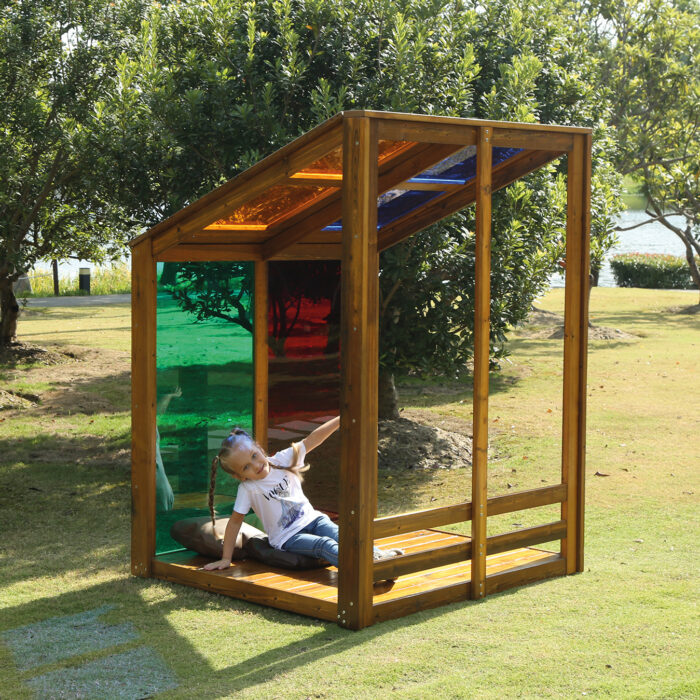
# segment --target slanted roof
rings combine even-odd
[[[479,127],[492,129],[492,191],[501,188],[571,150],[575,135],[592,132],[588,128],[516,123],[370,111],[343,111],[131,241],[133,247],[152,240],[154,255],[161,260],[195,260],[235,253],[237,259],[339,258],[342,238],[343,122],[349,118],[367,118],[373,121],[378,141],[377,241],[380,251],[472,203],[475,198],[476,146]]]

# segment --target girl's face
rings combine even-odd
[[[253,441],[245,440],[230,452],[226,460],[226,464],[238,479],[242,481],[251,480],[259,480],[264,478],[270,473],[270,466],[268,462],[267,457],[261,449]]]

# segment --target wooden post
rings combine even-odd
[[[470,598],[477,600],[485,596],[487,514],[488,407],[489,381],[490,298],[491,237],[491,213],[492,127],[480,127],[477,148],[476,195],[476,259],[475,282],[474,355],[472,500],[472,524],[471,528],[472,546]]]
[[[155,552],[155,526],[156,414],[156,264],[152,255],[150,238],[132,249],[132,477],[132,510],[131,569],[133,574],[146,577],[151,576],[151,565]]]
[[[338,624],[357,630],[373,623],[373,524],[377,486],[378,291],[377,212],[377,140],[375,123],[367,118],[348,118],[344,120],[342,219],[343,225],[341,341],[341,411],[340,538],[338,609]]]
[[[573,150],[568,154],[567,175],[567,225],[564,348],[563,394],[562,482],[567,485],[567,497],[562,506],[562,519],[567,523],[566,538],[562,540],[561,554],[566,558],[566,573],[572,573],[583,570],[583,535],[585,456],[585,417],[588,311],[591,139],[589,135],[576,135]]]
[[[256,261],[254,269],[254,336],[253,340],[254,374],[254,407],[253,426],[255,438],[262,447],[267,451],[268,433],[268,263],[264,261]]]

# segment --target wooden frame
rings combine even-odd
[[[132,382],[132,574],[157,577],[328,620],[352,630],[448,602],[479,598],[517,585],[583,570],[583,549],[588,288],[591,166],[591,129],[550,125],[520,124],[367,111],[342,112],[132,241]],[[267,288],[268,260],[342,260],[340,559],[338,572],[321,570],[316,579],[278,571],[261,576],[259,567],[225,572],[200,572],[190,555],[163,557],[155,553],[156,261],[254,261],[255,271],[254,308],[254,427],[263,445],[267,434],[268,353],[267,346]],[[475,349],[472,502],[375,519],[377,484],[378,252],[475,201],[476,205]],[[492,192],[562,156],[567,156],[568,193],[561,484],[491,498],[487,495],[491,198]],[[269,223],[230,224],[235,209],[279,185],[327,187],[320,196]],[[475,179],[446,185],[410,179],[470,144],[477,146]],[[439,192],[426,205],[377,228],[377,196],[396,187]],[[560,519],[544,525],[487,537],[489,516],[560,503]],[[409,544],[405,555],[375,563],[371,557],[374,541]],[[310,166],[342,147],[342,172],[326,172]],[[445,533],[437,527],[471,520],[471,537]],[[494,167],[491,151],[497,148],[521,149]],[[396,577],[396,588],[378,592],[376,582]],[[547,552],[533,547],[548,542],[561,542],[559,551]],[[342,232],[327,227],[342,217]]]

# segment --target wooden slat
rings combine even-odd
[[[151,242],[146,240],[132,249],[132,410],[132,510],[131,533],[131,570],[134,575],[147,576],[151,575],[151,561],[155,551],[155,513],[156,423],[156,266],[151,254]]]
[[[254,414],[253,418],[254,434],[259,444],[267,451],[268,441],[267,435],[268,431],[268,262],[259,261],[254,264],[254,321],[253,344],[254,374]]]
[[[473,125],[423,121],[417,122],[406,120],[377,120],[378,138],[397,141],[408,141],[438,144],[452,144],[462,147],[475,144],[477,140],[477,128]]]
[[[471,502],[465,502],[459,504],[401,514],[374,519],[374,538],[386,537],[397,533],[410,532],[425,528],[438,527],[459,522],[465,522],[471,519]]]
[[[406,554],[374,563],[374,581],[394,578],[405,574],[429,569],[469,559],[471,558],[471,544],[466,538],[461,542],[411,554]]]
[[[342,266],[341,407],[340,527],[338,612],[342,626],[354,629],[365,627],[373,623],[372,602],[372,525],[376,500],[377,451],[378,323],[378,256],[376,243],[377,151],[376,131],[368,119],[347,119],[345,123],[343,146],[343,186],[342,213],[344,227]]]
[[[257,261],[262,260],[262,248],[260,244],[197,244],[193,245],[177,245],[160,252],[156,257],[157,261],[174,262],[196,262],[219,261]]]
[[[396,189],[420,191],[453,191],[461,189],[464,185],[461,183],[439,183],[423,181],[424,182],[416,182],[407,180],[396,185]]]
[[[420,611],[455,602],[463,601],[468,599],[470,586],[469,582],[460,582],[455,584],[438,588],[428,591],[384,602],[375,603],[373,607],[373,615],[375,623],[404,616]]]
[[[379,250],[383,250],[399,242],[407,237],[475,202],[476,182],[472,180],[461,189],[438,197],[425,205],[383,227],[379,235]],[[501,163],[492,171],[492,191],[498,190],[525,175],[560,157],[562,153],[546,151],[524,151]]]
[[[545,579],[566,574],[566,563],[560,555],[553,555],[549,558],[533,563],[529,563],[504,572],[488,576],[486,580],[486,590],[488,595],[519,586]]]
[[[479,130],[477,150],[476,191],[476,252],[475,285],[474,352],[472,497],[472,526],[471,531],[472,543],[472,584],[470,590],[473,599],[482,598],[485,594],[484,587],[486,560],[488,423],[489,369],[490,305],[491,231],[491,169],[492,163],[491,128],[485,126]]]
[[[247,581],[242,581],[225,572],[212,572],[193,569],[175,564],[171,564],[154,559],[152,567],[153,575],[161,579],[231,596],[239,599],[330,621],[336,621],[336,611],[337,607],[334,603],[317,598],[265,586]]]
[[[567,489],[566,484],[559,484],[490,498],[488,500],[488,515],[493,516],[562,502],[566,499]]]
[[[342,184],[342,173],[300,173],[292,174],[285,184],[298,185],[339,186]]]
[[[503,534],[488,537],[486,541],[486,550],[488,554],[496,554],[502,552],[561,539],[566,535],[566,525],[565,521],[561,520],[556,522],[515,531]]]
[[[531,150],[570,151],[573,146],[574,135],[569,133],[547,132],[542,132],[509,127],[499,127],[493,129],[493,147],[500,147],[521,148]]]

